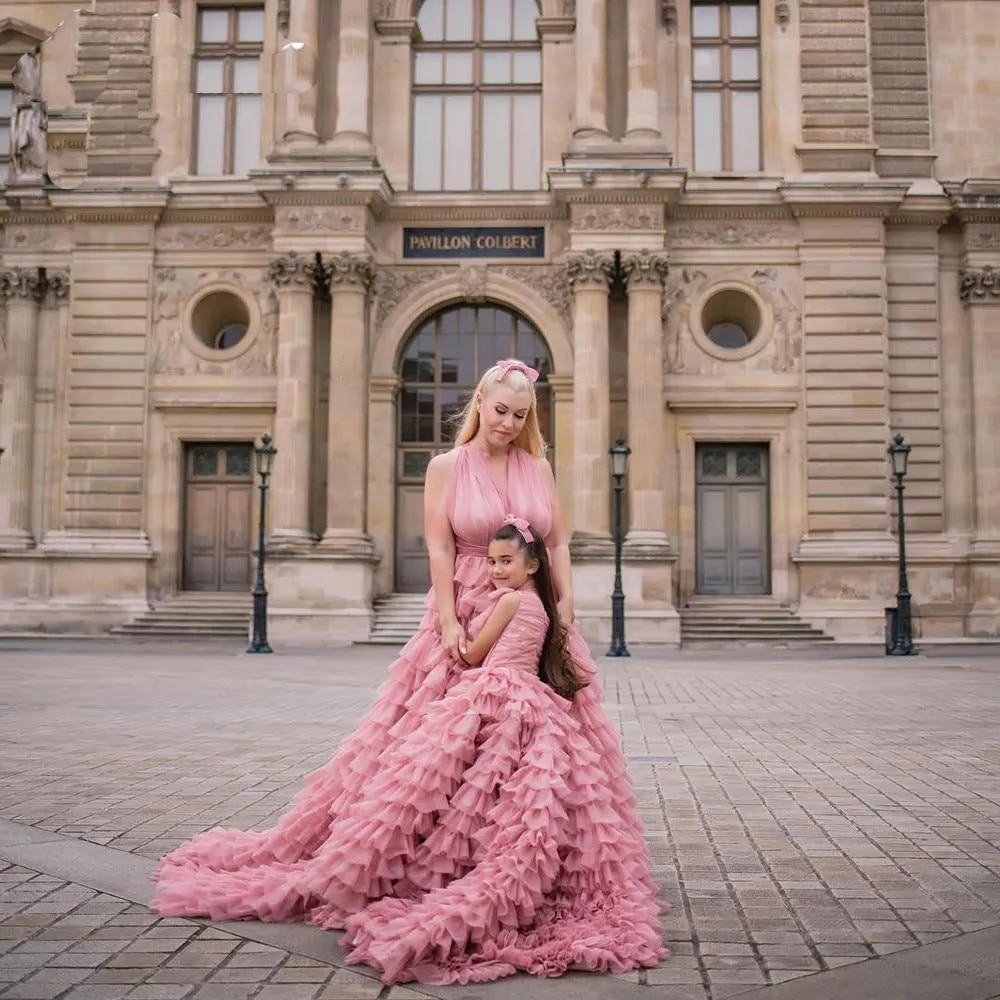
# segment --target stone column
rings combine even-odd
[[[579,139],[596,138],[607,138],[607,64],[605,44],[606,36],[606,0],[576,0],[576,110],[574,128],[574,137]]]
[[[649,0],[627,0],[628,62],[628,77],[626,139],[660,139],[657,77],[657,6]]]
[[[667,554],[670,548],[665,528],[664,490],[666,477],[664,438],[662,299],[668,268],[667,253],[658,251],[623,252],[621,263],[628,294],[628,424],[631,453],[628,478],[630,525],[625,547],[636,554]]]
[[[310,448],[312,437],[314,346],[313,305],[316,276],[315,265],[293,252],[272,261],[269,274],[277,290],[279,314],[276,372],[276,406],[274,436],[278,454],[271,483],[271,541],[277,548],[293,550],[310,547],[315,538],[309,525],[310,477]]]
[[[284,99],[282,122],[280,133],[282,140],[287,143],[309,145],[318,143],[317,117],[319,54],[319,0],[291,0],[288,16],[287,41],[280,46],[281,89]]]
[[[327,259],[331,292],[330,369],[328,399],[326,528],[321,543],[322,547],[354,555],[370,556],[374,549],[366,530],[366,460],[368,400],[367,297],[375,274],[371,255],[344,252]]]
[[[548,383],[551,387],[554,430],[554,470],[557,492],[567,533],[571,534],[573,530],[574,506],[574,407],[573,376],[569,374],[548,376]]]
[[[27,549],[35,543],[31,529],[35,402],[39,303],[45,291],[45,281],[37,268],[17,268],[0,272],[0,297],[7,302],[7,351],[0,419],[0,430],[4,452],[0,459],[0,549],[11,550]]]
[[[377,565],[375,580],[375,594],[386,594],[392,592],[395,573],[396,437],[396,398],[402,383],[397,375],[370,378],[369,384],[368,453],[367,527],[382,556]]]
[[[333,145],[349,152],[370,154],[372,150],[370,126],[371,62],[371,14],[368,0],[342,0],[340,12],[339,48],[337,66],[337,112]]]
[[[588,250],[567,255],[567,274],[574,296],[574,463],[574,486],[573,545],[580,555],[610,551],[610,477],[609,316],[609,288],[613,273],[614,255],[609,251]]]

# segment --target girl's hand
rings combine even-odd
[[[560,620],[564,627],[568,628],[573,624],[575,617],[573,602],[572,597],[567,597],[557,602],[557,607]]]
[[[461,658],[461,649],[467,645],[467,635],[456,619],[441,623],[441,642],[444,649],[452,658],[457,660]]]

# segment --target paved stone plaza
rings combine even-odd
[[[0,999],[5,1000],[393,1000],[426,996],[495,1000],[511,997],[719,999],[742,992],[775,1000],[900,997],[906,1000],[985,1000],[1000,994],[1000,658],[988,647],[936,651],[904,662],[834,649],[808,653],[725,650],[602,662],[607,707],[623,736],[663,894],[674,906],[664,921],[673,955],[661,968],[625,977],[572,976],[542,983],[526,977],[464,988],[383,988],[368,968],[345,969],[335,936],[304,927],[156,919],[146,908],[153,860],[212,824],[265,827],[283,811],[308,771],[320,765],[368,704],[391,653],[372,648],[254,657],[216,643],[202,648],[7,639],[0,646]]]

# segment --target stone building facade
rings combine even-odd
[[[256,511],[250,445],[270,431],[278,449],[268,514],[272,636],[343,641],[367,635],[374,596],[425,586],[419,484],[430,456],[448,446],[450,418],[487,364],[514,353],[542,368],[541,407],[574,552],[578,615],[591,637],[607,629],[611,564],[609,446],[620,435],[631,444],[624,565],[630,638],[676,642],[679,610],[694,598],[769,595],[840,638],[878,639],[895,587],[895,522],[886,446],[897,431],[913,446],[907,495],[911,580],[920,633],[937,636],[1000,635],[1000,105],[998,0],[170,0],[96,0],[86,9],[49,1],[0,3],[0,138],[18,138],[16,59],[37,46],[47,115],[47,174],[39,180],[11,171],[0,201],[3,325],[0,485],[0,628],[105,629],[180,591],[245,591],[251,583]]]

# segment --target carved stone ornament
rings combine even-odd
[[[996,248],[1000,247],[1000,230],[996,229],[976,230],[971,242],[975,246],[981,248]]]
[[[291,252],[271,261],[268,270],[268,278],[278,288],[293,286],[305,289],[316,289],[318,284],[323,277],[314,259],[301,256],[295,252]]]
[[[287,37],[290,26],[290,0],[278,0],[277,17],[277,24],[279,32],[282,37]]]
[[[166,228],[159,231],[156,238],[157,246],[163,249],[233,249],[237,248],[260,249],[270,244],[271,230],[269,226],[235,227],[237,226],[181,226]]]
[[[374,321],[379,327],[388,315],[420,286],[453,273],[450,269],[440,267],[418,266],[401,266],[389,268],[378,268],[374,284],[375,303],[374,314]]]
[[[751,273],[751,278],[765,300],[769,302],[773,316],[773,354],[771,366],[772,370],[778,372],[786,372],[795,367],[795,362],[801,354],[802,332],[802,322],[801,311],[778,279],[778,272],[772,268],[756,268]]]
[[[462,295],[465,301],[472,303],[480,303],[485,301],[488,276],[487,266],[482,264],[472,264],[462,266],[459,271],[459,279],[462,291]]]
[[[690,339],[690,316],[691,302],[708,280],[708,275],[700,270],[684,268],[668,286],[662,309],[664,346],[664,373],[672,373],[684,371],[686,367],[685,348]]]
[[[996,270],[990,265],[978,269],[970,268],[961,270],[959,292],[960,300],[967,305],[980,301],[992,299],[1000,299],[1000,270]]]
[[[171,268],[161,268],[156,271],[153,316],[153,372],[164,375],[216,374],[223,375],[274,375],[276,368],[278,313],[278,301],[269,277],[259,271],[200,270]],[[249,349],[237,357],[218,362],[199,357],[189,347],[182,329],[184,305],[201,286],[218,281],[224,281],[235,285],[254,298],[260,311],[260,330]]]
[[[60,305],[68,300],[71,286],[70,272],[63,270],[46,270],[43,294],[43,304],[53,306]]]
[[[643,205],[624,205],[622,206],[585,206],[573,207],[573,228],[577,230],[590,231],[608,231],[612,230],[633,231],[657,231],[663,228],[663,206]]]
[[[731,246],[769,244],[782,241],[783,232],[781,228],[739,223],[719,225],[680,225],[670,228],[669,235],[671,245],[688,245],[709,246],[716,245]]]
[[[774,10],[776,23],[780,26],[783,31],[786,31],[791,19],[790,0],[776,0]]]
[[[677,25],[677,5],[676,0],[660,0],[660,8],[661,18],[668,34],[673,34]]]
[[[665,252],[655,251],[632,251],[621,253],[621,266],[628,290],[638,287],[653,287],[662,290],[669,271],[668,256]]]
[[[278,229],[299,233],[324,233],[362,230],[364,209],[353,209],[348,206],[294,206],[280,213],[277,220]]]
[[[37,268],[13,268],[0,271],[0,299],[6,301],[16,298],[26,299],[35,302],[41,302],[46,292],[47,277]]]
[[[568,253],[566,257],[566,270],[568,282],[573,289],[584,288],[608,288],[614,276],[614,253],[589,249],[585,251]]]
[[[375,269],[373,259],[370,254],[360,254],[343,251],[343,252],[325,257],[323,261],[326,279],[332,290],[339,286],[359,287],[367,294],[375,278]]]
[[[552,306],[560,315],[567,327],[572,327],[572,298],[567,269],[564,264],[554,264],[546,266],[528,265],[510,265],[490,268],[493,272],[519,282],[529,288]]]

